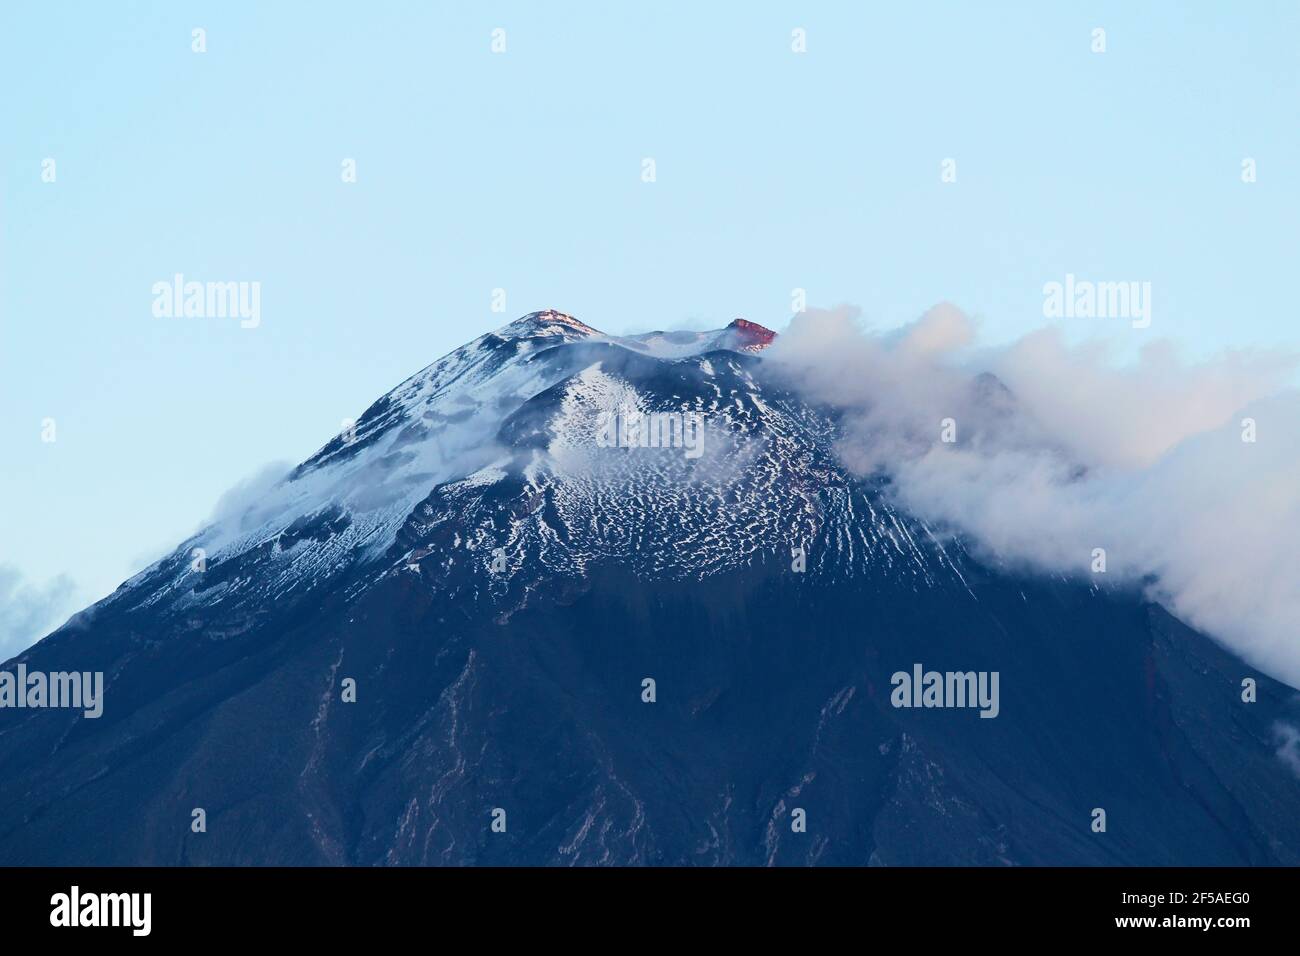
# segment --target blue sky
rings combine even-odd
[[[1293,3],[921,4],[274,3],[82,3],[6,4],[0,12],[0,408],[0,567],[19,582],[0,603],[69,579],[80,604],[100,596],[200,525],[222,492],[272,460],[301,460],[402,378],[478,334],[531,310],[557,307],[609,332],[723,324],[740,315],[780,329],[790,318],[791,289],[806,288],[810,304],[857,303],[871,325],[897,327],[944,299],[978,318],[987,341],[1005,341],[1043,323],[1043,284],[1065,276],[1152,282],[1152,328],[1073,320],[1069,335],[1112,337],[1122,352],[1160,335],[1201,356],[1229,347],[1299,346],[1291,287],[1300,204],[1300,7]],[[195,280],[261,282],[261,325],[243,330],[234,320],[154,318],[151,286],[178,273]],[[506,315],[490,311],[494,288],[506,289]],[[956,159],[957,182],[940,182],[943,159]],[[807,53],[791,52],[793,29],[806,29]],[[357,183],[341,181],[343,159],[357,160]],[[191,51],[194,27],[206,29],[207,53]],[[1258,182],[1240,180],[1245,157],[1257,161]],[[1106,53],[1090,51],[1096,27],[1106,30]],[[506,52],[491,52],[493,29],[505,29]],[[44,419],[56,420],[57,441],[41,442]],[[655,159],[656,182],[642,182],[643,158]],[[44,159],[55,159],[56,181],[41,181]]]

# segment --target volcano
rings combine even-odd
[[[897,507],[889,476],[855,477],[836,457],[840,420],[784,383],[765,356],[776,334],[745,319],[719,330],[608,336],[561,312],[536,312],[476,339],[401,383],[277,484],[237,507],[2,668],[104,675],[98,716],[76,708],[0,708],[0,864],[18,865],[1157,865],[1300,864],[1300,781],[1279,755],[1279,735],[1300,720],[1294,694],[1129,588],[1006,568]],[[611,447],[595,439],[611,415],[647,417],[671,439],[679,422],[701,423],[699,456],[669,441]],[[981,378],[970,402],[1014,400]],[[966,674],[982,700],[953,705]],[[932,707],[925,688],[931,668],[944,684]]]

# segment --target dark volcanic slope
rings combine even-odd
[[[189,571],[191,542],[22,656],[29,670],[104,670],[108,689],[101,719],[61,710],[0,710],[0,864],[617,864],[1294,864],[1300,861],[1300,782],[1277,757],[1279,722],[1296,722],[1295,692],[1263,677],[1135,594],[983,567],[955,543],[891,508],[883,489],[847,479],[831,454],[835,421],[762,381],[761,359],[720,348],[665,359],[606,342],[566,317],[530,317],[449,357],[375,404],[352,443],[329,445],[289,483],[318,482],[311,496],[274,508],[214,545],[206,572]],[[629,402],[644,408],[706,411],[709,454],[690,461],[677,449],[594,449],[590,414]],[[365,475],[373,488],[427,467],[415,451],[491,410],[499,441],[479,468],[432,477],[414,499],[315,495]],[[913,667],[1000,672],[1000,716],[982,720],[974,709],[894,709],[889,675]],[[1240,681],[1258,679],[1259,702],[1241,702]],[[1091,831],[1093,808],[1106,809],[1107,832]],[[790,550],[806,550],[807,571],[792,571]],[[202,807],[208,831],[191,831],[191,811]],[[807,832],[791,830],[793,809],[806,811]],[[642,702],[644,678],[656,681],[656,702]],[[341,699],[346,678],[356,680],[356,702]],[[491,830],[495,809],[505,810],[506,832]]]

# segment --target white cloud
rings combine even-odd
[[[1254,665],[1294,686],[1300,686],[1300,576],[1293,565],[1300,540],[1300,394],[1287,387],[1297,367],[1295,356],[1272,352],[1236,352],[1197,364],[1184,363],[1168,343],[1150,344],[1131,364],[1119,365],[1102,346],[1068,346],[1058,329],[1044,329],[996,351],[974,349],[974,325],[952,306],[940,306],[901,332],[881,336],[861,329],[852,308],[802,314],[768,352],[773,362],[809,397],[844,409],[843,461],[857,473],[887,472],[895,477],[899,502],[918,516],[962,531],[993,560],[1089,576],[1093,548],[1107,549],[1107,580],[1137,581],[1154,574],[1148,593],[1181,618],[1211,634]],[[941,421],[955,419],[958,442],[940,442]],[[1242,442],[1242,418],[1256,421],[1257,441]]]
[[[1274,739],[1277,746],[1276,754],[1281,761],[1289,767],[1296,776],[1300,778],[1300,730],[1286,722],[1278,721],[1273,725]]]
[[[59,625],[76,607],[79,599],[77,586],[71,578],[61,575],[39,585],[26,581],[18,568],[8,564],[0,566],[0,661],[6,661],[20,653]]]

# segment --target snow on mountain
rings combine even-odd
[[[176,614],[203,602],[236,608],[270,596],[299,595],[325,588],[342,573],[372,563],[380,575],[426,569],[431,587],[454,587],[454,566],[475,593],[524,592],[552,575],[579,579],[593,562],[620,560],[644,575],[695,579],[764,561],[790,562],[801,547],[811,572],[845,573],[875,563],[895,569],[919,587],[941,577],[962,581],[960,544],[942,543],[928,528],[898,513],[880,491],[847,478],[835,457],[836,424],[832,413],[812,408],[763,376],[761,352],[776,334],[743,319],[714,332],[608,336],[570,316],[550,311],[531,313],[454,351],[398,385],[359,416],[354,432],[339,435],[243,512],[204,530],[109,598],[147,605],[168,603]],[[679,449],[601,448],[596,435],[602,417],[626,412],[695,414],[703,424],[701,457],[691,459]],[[500,548],[508,573],[487,573]],[[199,548],[207,565],[202,575],[192,569]]]
[[[531,401],[566,380],[572,396],[600,376],[600,358],[565,352],[579,343],[602,343],[607,350],[644,352],[633,339],[608,336],[562,312],[534,312],[479,337],[418,372],[376,401],[357,419],[354,430],[342,432],[257,501],[192,537],[172,555],[128,581],[128,591],[147,590],[133,598],[147,604],[174,597],[182,606],[196,601],[231,600],[257,593],[279,593],[316,586],[338,571],[385,553],[415,506],[440,484],[459,480],[482,481],[485,467],[512,451],[493,440],[504,422]],[[247,574],[192,576],[190,565],[200,553],[210,570],[239,558]],[[700,354],[729,330],[697,334],[693,354]],[[624,383],[621,400],[635,407],[634,388]],[[555,453],[571,456],[558,438]],[[651,360],[668,364],[676,359],[658,356]]]
[[[670,359],[683,358],[717,350],[730,350],[754,353],[760,352],[775,340],[776,333],[756,323],[737,318],[723,329],[708,331],[679,330],[675,331],[656,331],[628,336],[612,337],[608,340],[656,357]]]
[[[405,571],[422,570],[431,587],[444,587],[462,568],[465,587],[505,595],[557,579],[582,577],[590,565],[613,561],[651,578],[698,579],[767,561],[789,564],[796,549],[806,550],[809,573],[850,574],[870,563],[890,568],[917,587],[940,576],[962,578],[948,550],[927,529],[897,513],[878,491],[847,480],[834,457],[834,421],[807,408],[790,395],[769,389],[765,400],[752,358],[721,354],[647,365],[642,358],[591,347],[592,364],[521,406],[504,424],[502,433],[514,452],[492,465],[493,482],[478,477],[437,487],[405,525],[400,539],[407,549],[394,563]],[[642,413],[677,412],[701,415],[706,453],[696,460],[672,449],[600,448],[595,436],[602,419],[621,409]],[[506,562],[505,571],[491,574],[493,556]]]

